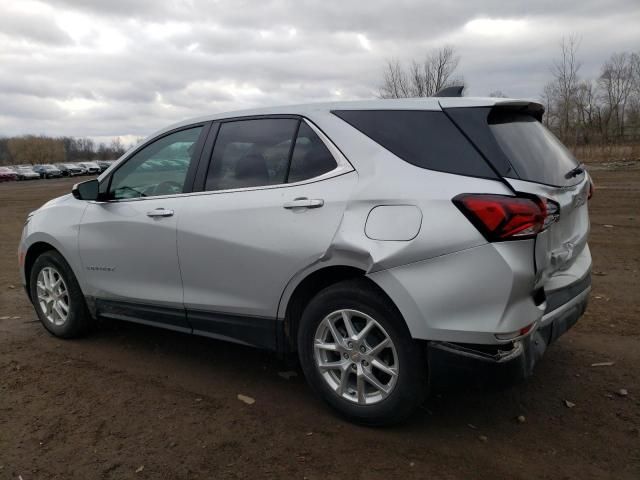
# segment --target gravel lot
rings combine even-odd
[[[635,164],[595,166],[592,170],[597,192],[591,203],[592,227],[590,243],[594,259],[593,293],[587,313],[575,327],[551,347],[529,381],[508,389],[469,388],[464,380],[434,394],[408,425],[390,429],[363,429],[340,420],[309,392],[300,373],[287,379],[278,374],[287,368],[266,352],[136,325],[109,323],[84,340],[64,341],[52,337],[40,326],[19,282],[16,250],[25,215],[49,199],[69,191],[75,179],[0,184],[0,479],[104,479],[305,478],[312,479],[465,478],[610,478],[638,480],[640,471],[640,167]],[[236,399],[239,393],[256,399],[251,406]],[[616,362],[613,366],[591,366],[601,362]]]

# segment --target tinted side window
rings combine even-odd
[[[169,134],[146,146],[131,157],[112,174],[109,195],[110,199],[125,199],[182,193],[188,169],[195,156],[195,147],[203,127],[196,127]]]
[[[442,111],[411,111],[389,110],[365,111],[334,111],[335,114],[400,158],[412,164],[422,168],[463,175],[491,178],[496,178],[496,174],[482,157]]]
[[[288,183],[292,183],[301,181],[319,176],[336,168],[337,164],[334,158],[320,138],[316,134],[311,127],[304,122],[302,122],[299,129],[294,148],[291,163],[288,179]]]
[[[206,181],[205,190],[221,190],[281,184],[285,184],[291,146],[299,120],[295,119],[255,119],[226,122],[221,124],[216,140]]]

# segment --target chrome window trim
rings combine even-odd
[[[162,199],[188,197],[209,194],[236,193],[249,191],[266,190],[299,186],[314,183],[345,174],[355,170],[348,160],[337,147],[315,124],[305,117],[301,117],[301,120],[307,124],[318,136],[327,148],[336,162],[336,168],[321,175],[307,179],[298,182],[259,186],[219,190],[207,190],[168,195],[163,195],[104,201],[93,201],[90,203],[118,203]]]

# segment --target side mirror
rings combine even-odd
[[[92,201],[98,200],[100,196],[99,191],[99,183],[97,179],[94,179],[83,182],[74,185],[72,189],[72,194],[76,199]]]

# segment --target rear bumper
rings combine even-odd
[[[428,342],[429,353],[432,375],[437,379],[450,374],[451,369],[473,372],[481,379],[483,372],[501,381],[512,382],[525,378],[531,375],[536,364],[544,354],[546,348],[571,328],[585,312],[591,287],[591,276],[588,272],[582,279],[547,295],[547,307],[542,318],[527,336],[506,344],[497,346],[465,344],[444,342]]]

